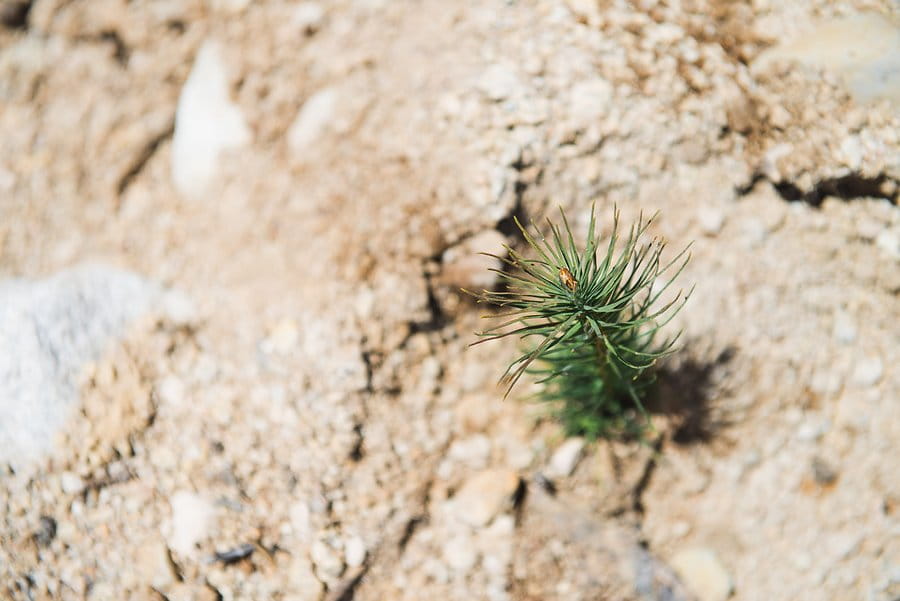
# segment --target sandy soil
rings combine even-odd
[[[12,599],[575,599],[896,600],[900,595],[900,371],[900,92],[900,83],[881,62],[900,32],[900,7],[890,0],[767,2],[578,0],[385,2],[39,0],[31,5],[3,0],[0,39],[0,273],[6,278],[42,279],[87,261],[118,266],[174,293],[97,356],[84,358],[58,440],[36,464],[11,461],[0,477],[0,596]],[[541,218],[561,205],[583,227],[593,202],[607,224],[616,204],[627,221],[659,209],[655,230],[676,248],[693,241],[693,259],[682,277],[696,291],[673,327],[684,329],[684,348],[662,368],[651,444],[602,441],[583,447],[570,475],[551,470],[564,437],[519,390],[506,402],[495,383],[516,345],[471,347],[480,312],[457,288],[493,285],[479,251],[520,244],[511,217]],[[226,97],[183,111],[188,78],[214,89],[219,68]],[[821,69],[819,40],[860,60]],[[200,163],[217,141],[226,140],[207,173]]]

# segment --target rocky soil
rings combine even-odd
[[[900,5],[890,0],[765,2],[618,0],[462,0],[293,2],[236,0],[1,0],[0,53],[0,597],[12,599],[319,600],[415,599],[894,600],[900,598],[900,327]],[[683,349],[662,367],[650,443],[568,440],[527,397],[527,383],[505,402],[496,382],[516,344],[468,347],[483,322],[459,288],[493,286],[492,260],[475,253],[521,244],[511,218],[541,219],[562,205],[581,227],[594,202],[608,230],[614,204],[627,223],[641,212],[661,211],[654,229],[677,249],[693,241],[693,259],[682,277],[695,293],[672,327],[684,329]]]

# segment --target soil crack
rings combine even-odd
[[[117,206],[121,206],[121,200],[127,190],[132,183],[137,178],[165,140],[173,135],[174,131],[174,118],[172,118],[162,130],[150,138],[136,156],[119,180],[116,188],[117,198]]]
[[[853,173],[843,176],[823,179],[815,183],[809,190],[805,190],[788,180],[774,181],[764,174],[756,173],[745,186],[738,188],[737,192],[739,196],[747,196],[760,181],[768,181],[783,199],[789,202],[803,202],[819,208],[826,197],[835,197],[847,202],[864,198],[873,198],[886,200],[894,204],[900,202],[900,181],[883,173],[870,177],[857,173]]]

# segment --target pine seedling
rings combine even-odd
[[[504,313],[486,316],[504,318],[501,323],[478,334],[483,338],[474,344],[517,335],[525,344],[523,353],[510,364],[500,381],[507,385],[506,396],[526,371],[538,378],[540,400],[547,401],[569,435],[580,435],[593,440],[600,437],[641,435],[650,424],[642,401],[653,382],[653,367],[657,360],[673,352],[680,333],[660,340],[659,332],[684,305],[690,294],[679,293],[666,302],[659,300],[689,261],[688,246],[667,263],[660,259],[666,242],[658,236],[644,242],[644,236],[656,216],[646,219],[641,215],[622,242],[618,234],[619,212],[614,210],[612,233],[604,246],[596,232],[596,217],[592,208],[585,247],[578,248],[564,212],[560,210],[563,228],[547,219],[548,240],[532,222],[533,232],[515,222],[534,254],[530,258],[507,246],[507,257],[491,255],[507,264],[508,270],[496,269],[506,289],[473,294],[481,301],[505,308]]]

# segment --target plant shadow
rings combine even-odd
[[[722,368],[728,364],[735,356],[735,348],[729,347],[723,350],[712,360],[706,361],[690,358],[668,362],[657,371],[657,382],[654,392],[647,401],[647,409],[650,413],[667,416],[673,420],[673,430],[670,438],[675,444],[688,445],[709,442],[727,424],[723,417],[713,410],[712,403],[716,394],[720,392],[718,384]]]

